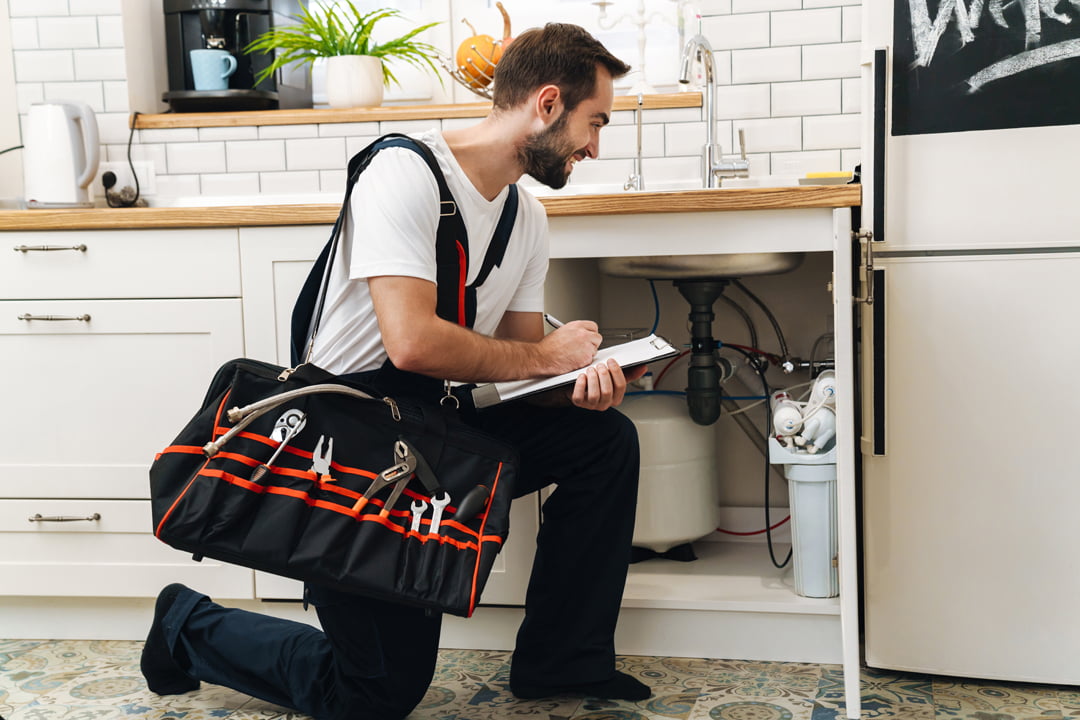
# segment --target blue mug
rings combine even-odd
[[[195,89],[201,91],[225,90],[228,86],[228,78],[237,70],[237,59],[224,49],[197,49],[190,51],[191,66]]]

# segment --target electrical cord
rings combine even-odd
[[[782,562],[777,562],[772,536],[772,524],[770,516],[770,474],[771,466],[768,455],[766,452],[764,467],[764,505],[767,542],[770,558],[774,566],[779,569],[787,566],[791,559],[793,547],[789,549],[787,556]],[[765,420],[766,424],[765,431],[766,438],[770,435],[771,417],[771,403],[769,398],[770,392],[764,369],[756,367],[764,389],[766,410]],[[749,359],[753,357],[750,353],[739,348],[727,346],[736,351],[743,354]]]
[[[114,174],[112,178],[112,182],[106,185],[105,195],[108,206],[112,208],[120,208],[133,207],[139,202],[141,189],[138,176],[134,168],[131,153],[133,137],[137,123],[137,117],[141,114],[135,110],[131,116],[129,135],[127,144],[126,155],[130,171],[135,183],[134,196],[130,198],[123,197],[123,191],[112,194],[109,190],[116,181]],[[111,175],[111,173],[105,173],[102,177],[104,183],[106,175]]]
[[[21,145],[15,145],[17,146],[10,147],[3,150],[0,150],[0,155],[19,149],[21,149],[25,146]]]

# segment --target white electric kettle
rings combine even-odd
[[[99,139],[97,123],[93,111],[87,104],[76,101],[54,101],[31,104],[25,127],[24,148],[24,192],[28,208],[88,207],[92,205],[88,188],[97,172],[99,161]]]

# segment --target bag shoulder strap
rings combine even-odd
[[[494,267],[501,265],[516,218],[518,195],[516,185],[511,185],[500,217],[477,279],[467,287],[468,253],[467,233],[456,203],[433,153],[426,144],[403,134],[393,133],[383,136],[356,154],[348,163],[346,188],[343,202],[329,239],[313,265],[295,303],[291,319],[291,357],[293,366],[309,360],[315,335],[319,327],[332,267],[352,191],[358,178],[379,151],[388,147],[401,147],[414,151],[424,159],[437,183],[440,195],[440,217],[436,236],[437,292],[437,314],[445,320],[469,327],[475,322],[476,290],[486,279]]]

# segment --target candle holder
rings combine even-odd
[[[637,27],[637,39],[639,60],[640,78],[631,88],[628,94],[655,94],[655,89],[649,83],[647,79],[645,54],[646,38],[645,28],[653,21],[666,19],[661,12],[646,13],[645,0],[638,0],[636,13],[627,13],[615,18],[609,18],[607,11],[608,7],[615,4],[614,0],[595,0],[592,4],[599,8],[598,25],[602,30],[609,31],[625,21]]]

